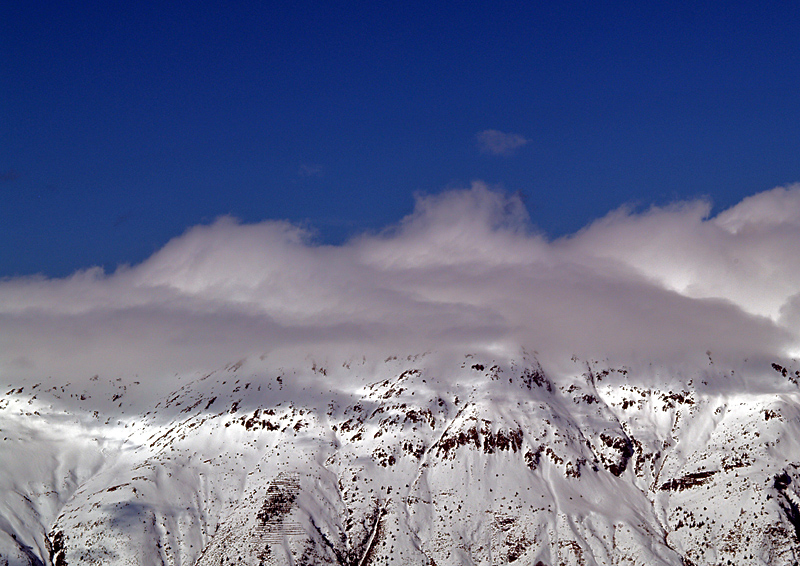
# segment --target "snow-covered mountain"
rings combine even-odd
[[[533,355],[431,354],[373,360],[355,358],[334,363],[305,359],[289,368],[263,359],[247,359],[210,374],[157,380],[96,377],[78,386],[51,378],[9,385],[0,398],[0,565],[129,564],[133,565],[312,564],[367,565],[390,564],[657,565],[796,564],[800,558],[800,370],[777,363],[751,361],[734,370],[718,368],[710,358],[706,368],[664,371],[654,367],[616,367],[574,359],[570,369],[544,369]]]

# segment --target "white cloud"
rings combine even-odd
[[[664,208],[654,208],[642,214],[633,214],[621,209],[596,222],[563,244],[572,250],[593,257],[601,257],[620,263],[653,280],[655,284],[692,298],[717,298],[729,301],[747,313],[778,320],[781,309],[791,296],[799,291],[800,259],[795,249],[800,236],[800,185],[760,193],[709,219],[711,205],[706,201],[683,203]]]
[[[121,375],[159,376],[214,369],[247,356],[333,352],[342,357],[367,353],[416,353],[430,350],[527,349],[553,359],[572,356],[677,364],[703,359],[710,349],[717,359],[776,358],[799,350],[800,256],[795,252],[800,233],[800,185],[761,193],[712,218],[707,201],[688,202],[638,213],[620,208],[570,237],[549,241],[533,230],[521,199],[475,183],[471,188],[418,198],[414,213],[379,235],[363,235],[339,246],[315,246],[303,229],[284,222],[241,223],[229,217],[186,231],[142,264],[107,274],[95,268],[64,279],[22,278],[0,281],[0,375],[10,383],[33,377],[61,376],[64,380]]]
[[[510,155],[517,149],[525,145],[530,141],[521,135],[512,133],[505,133],[497,130],[489,129],[476,134],[479,146],[482,152],[497,155]]]

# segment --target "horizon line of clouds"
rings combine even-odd
[[[800,256],[794,251],[800,238],[800,184],[754,194],[713,217],[709,200],[686,201],[637,213],[623,206],[569,236],[550,240],[534,229],[522,199],[477,182],[468,188],[417,197],[413,213],[378,234],[362,234],[340,245],[317,245],[307,229],[281,220],[244,224],[228,216],[188,229],[142,263],[105,273],[102,268],[85,269],[65,278],[26,277],[0,280],[0,375],[13,379],[28,375],[90,376],[99,373],[161,374],[216,369],[241,358],[275,352],[333,352],[343,356],[386,351],[418,353],[434,349],[467,351],[483,348],[529,348],[546,356],[655,361],[671,365],[703,358],[709,349],[720,359],[795,356],[800,339]]]
[[[519,134],[502,132],[498,130],[488,129],[475,134],[478,142],[479,149],[484,153],[501,156],[508,156],[513,154],[519,148],[527,144],[532,141]]]

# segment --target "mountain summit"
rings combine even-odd
[[[438,353],[321,363],[309,357],[293,367],[248,358],[207,375],[175,376],[161,386],[173,390],[148,406],[145,379],[90,379],[90,386],[50,381],[18,383],[0,396],[0,563],[8,566],[110,564],[153,565],[293,564],[374,565],[383,564],[651,565],[796,564],[800,556],[800,370],[775,363],[750,362],[734,370],[720,370],[710,358],[706,368],[667,371],[654,367],[611,367],[596,361],[572,360],[571,365],[544,369],[534,354],[511,355]]]

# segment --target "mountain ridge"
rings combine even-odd
[[[145,379],[93,380],[78,384],[13,384],[0,400],[0,475],[4,496],[0,506],[0,556],[9,564],[296,564],[665,564],[795,564],[800,556],[800,455],[798,370],[775,362],[722,371],[709,359],[708,367],[676,372],[657,368],[645,377],[642,369],[573,360],[573,371],[553,371],[525,352],[517,355],[434,353],[322,364],[307,358],[295,369],[260,358],[245,359],[199,377],[175,376],[171,393],[148,405]]]

